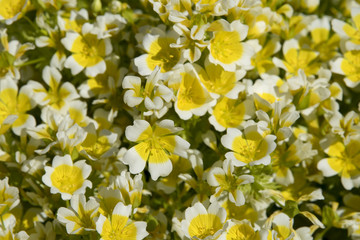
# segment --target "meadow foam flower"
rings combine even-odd
[[[103,38],[99,37],[99,29],[88,23],[82,25],[81,34],[74,32],[68,31],[65,37],[61,41],[65,48],[73,54],[67,58],[64,64],[65,68],[70,68],[73,75],[80,73],[84,69],[87,76],[93,77],[100,73],[104,73],[106,69],[106,65],[104,59],[108,55],[112,52],[112,47],[111,42],[109,38]]]
[[[9,116],[17,116],[16,120],[13,121],[11,126],[13,131],[16,135],[20,135],[22,130],[31,127],[35,127],[35,118],[31,115],[27,113],[30,110],[35,107],[35,103],[32,97],[33,93],[31,89],[28,85],[23,86],[19,90],[17,85],[13,79],[7,77],[0,80],[0,124],[6,124]]]
[[[207,58],[205,61],[205,70],[198,65],[194,65],[195,68],[200,78],[201,83],[203,84],[213,98],[218,98],[221,96],[226,96],[227,98],[236,99],[239,92],[244,90],[246,88],[238,81],[245,76],[246,72],[245,70],[227,71],[222,68],[221,65],[217,65],[210,63]]]
[[[164,114],[158,114],[165,110],[165,114],[167,110],[166,103],[168,103],[172,100],[173,96],[173,92],[167,87],[164,84],[159,78],[160,73],[160,69],[157,65],[151,75],[147,77],[146,83],[144,87],[141,86],[141,78],[134,76],[126,76],[123,81],[122,87],[127,90],[124,95],[124,101],[128,106],[133,107],[137,106],[143,103],[147,111],[143,113],[146,115],[151,115],[154,111],[159,117]]]
[[[226,222],[226,224],[225,231],[222,233],[218,239],[219,240],[237,239],[242,240],[248,239],[249,240],[261,240],[259,231],[254,228],[248,220],[236,221],[238,220],[230,220]]]
[[[113,184],[115,189],[116,189],[120,190],[122,201],[126,204],[131,204],[133,208],[134,208],[138,207],[141,203],[143,188],[142,174],[138,174],[136,175],[132,178],[129,172],[125,171],[122,171],[120,175],[116,177]]]
[[[55,156],[52,163],[52,167],[46,166],[45,169],[45,175],[43,175],[42,180],[49,188],[50,186],[50,192],[53,194],[60,193],[63,200],[67,200],[71,199],[72,195],[77,194],[84,194],[87,187],[92,187],[92,182],[87,179],[91,172],[91,166],[86,164],[85,160],[81,160],[74,163],[69,154],[64,156]]]
[[[255,106],[253,100],[249,98],[243,100],[239,99],[232,99],[224,97],[218,101],[214,108],[209,111],[211,114],[209,121],[215,128],[218,131],[224,131],[228,128],[234,128],[238,127],[243,123],[254,115],[255,111]]]
[[[307,39],[306,43],[310,42],[310,47],[319,53],[319,59],[325,62],[331,60],[337,53],[337,49],[339,45],[340,41],[339,35],[335,34],[330,35],[330,20],[327,16],[322,18],[316,19],[308,26],[310,33],[311,39]]]
[[[9,25],[20,18],[24,13],[23,11],[25,10],[27,6],[31,4],[29,0],[17,0],[13,1],[5,1],[1,2],[0,17],[0,21],[5,19],[5,23]]]
[[[146,53],[134,59],[134,63],[138,69],[139,74],[144,76],[149,75],[153,72],[156,66],[159,66],[161,70],[161,73],[166,73],[173,69],[176,65],[181,63],[182,59],[180,51],[178,48],[174,48],[170,45],[175,43],[178,36],[176,32],[172,31],[166,32],[158,28],[153,34],[149,33],[145,35],[142,41],[142,46]]]
[[[63,69],[65,60],[66,60],[66,56],[65,49],[61,42],[61,39],[65,37],[65,33],[64,31],[60,31],[59,27],[50,28],[48,25],[45,29],[47,33],[47,35],[43,35],[36,38],[35,41],[36,46],[40,48],[45,47],[47,47],[55,49],[55,52],[51,58],[50,62],[50,66],[55,67],[59,69]]]
[[[96,226],[95,224],[95,220],[98,214],[99,203],[92,197],[90,197],[89,201],[86,201],[86,198],[84,194],[73,194],[70,201],[71,208],[67,208],[63,207],[59,208],[57,214],[57,218],[60,222],[66,226],[66,230],[68,234],[82,234],[86,231],[95,231]]]
[[[131,204],[126,206],[123,203],[119,202],[115,207],[111,215],[110,219],[101,214],[100,215],[96,223],[96,228],[97,232],[101,235],[101,240],[126,239],[133,239],[140,240],[145,238],[149,234],[146,230],[147,223],[142,221],[132,221],[129,217],[131,213],[132,208]]]
[[[23,64],[27,59],[22,58],[27,51],[34,49],[34,45],[31,43],[26,43],[22,44],[16,39],[9,41],[7,32],[7,28],[3,29],[0,29],[0,57],[0,77],[5,77],[7,76],[15,79],[16,80],[20,80],[20,72],[19,65]],[[0,11],[7,8],[2,7]]]
[[[188,149],[191,144],[175,134],[182,129],[174,126],[173,120],[163,120],[151,126],[146,120],[135,120],[134,125],[126,127],[125,134],[128,140],[139,143],[126,152],[122,160],[125,164],[129,165],[130,173],[135,174],[140,173],[145,168],[146,162],[149,162],[149,171],[153,180],[157,180],[159,176],[168,176],[173,168],[171,160],[169,158],[170,155],[175,154],[181,156],[186,157],[186,149]]]
[[[228,195],[229,200],[234,203],[238,206],[245,204],[245,198],[243,194],[240,189],[238,189],[239,185],[246,184],[250,183],[254,181],[254,177],[250,175],[245,175],[237,176],[233,174],[234,170],[234,166],[232,161],[226,158],[223,162],[222,168],[218,167],[214,167],[210,169],[209,173],[207,175],[207,180],[210,186],[216,187],[216,191],[213,196],[217,197],[217,198],[223,195],[222,193]]]
[[[275,150],[276,146],[275,140],[276,138],[274,135],[268,134],[261,130],[259,126],[255,125],[250,125],[245,128],[243,132],[237,129],[233,128],[228,128],[226,135],[222,136],[221,142],[224,146],[232,151],[225,154],[225,157],[233,162],[234,166],[257,165],[262,164],[266,165],[270,164],[271,159],[269,154]]]
[[[184,231],[185,236],[191,239],[195,238],[198,239],[215,239],[220,235],[223,228],[226,217],[226,210],[216,203],[211,204],[207,210],[202,203],[197,202],[193,206],[186,209],[185,214],[185,219],[181,221],[181,226],[183,233]]]
[[[204,40],[206,31],[210,24],[205,24],[200,26],[198,25],[193,25],[192,27],[188,27],[181,23],[177,23],[174,25],[174,29],[180,36],[176,42],[171,45],[173,47],[180,48],[182,53],[183,58],[188,60],[192,63],[200,59],[203,50],[208,44],[208,42]]]
[[[346,44],[346,46],[348,50],[359,49],[360,41],[359,30],[360,32],[360,7],[353,7],[355,8],[351,8],[351,15],[352,23],[350,24],[345,22],[338,19],[333,19],[331,23],[332,25],[333,30],[342,37],[350,40]]]
[[[351,88],[354,88],[359,85],[360,81],[360,62],[359,64],[360,58],[360,50],[352,50],[344,53],[344,56],[336,59],[333,63],[332,61],[331,68],[332,72],[345,76],[344,81],[347,86]]]
[[[284,42],[282,49],[283,51],[284,58],[283,60],[276,57],[273,58],[273,61],[276,66],[285,70],[287,78],[298,75],[299,68],[303,70],[307,76],[313,75],[317,73],[320,67],[320,62],[316,61],[318,57],[319,53],[314,51],[300,48],[298,41],[296,39],[292,39]]]
[[[355,187],[360,187],[360,134],[355,134],[357,135],[349,136],[343,140],[335,138],[326,138],[320,142],[322,147],[324,151],[328,156],[320,161],[317,166],[319,170],[323,173],[325,177],[328,177],[336,175],[340,175],[341,179],[341,182],[345,189],[350,190]]]
[[[175,109],[180,118],[186,120],[190,118],[194,115],[201,116],[205,114],[211,106],[215,104],[215,103],[206,89],[201,84],[199,76],[192,65],[188,63],[184,65],[184,70],[181,74],[181,80],[179,88],[176,96]]]
[[[0,216],[1,216],[11,210],[16,206],[18,205],[20,201],[19,196],[19,191],[17,187],[9,186],[8,181],[8,177],[3,178],[5,179],[0,180]]]
[[[45,105],[49,106],[55,110],[61,112],[65,114],[70,106],[72,101],[80,97],[77,92],[74,86],[69,82],[65,82],[61,84],[61,80],[62,76],[60,72],[54,67],[47,66],[43,68],[42,77],[44,81],[48,86],[50,88],[47,90],[38,82],[31,80],[28,85],[33,89],[34,93],[33,99],[41,106],[45,106]]]
[[[241,42],[246,38],[248,31],[248,26],[241,23],[240,20],[236,20],[230,23],[223,19],[213,23],[213,36],[208,47],[210,52],[209,57],[209,61],[212,63],[221,65],[225,70],[230,72],[235,70],[237,66],[242,67],[246,67],[251,66],[251,58],[254,53],[253,47],[247,43]],[[208,30],[212,29],[211,25]]]

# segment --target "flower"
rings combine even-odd
[[[360,135],[356,134],[346,138],[342,141],[336,138],[326,138],[320,142],[323,149],[328,156],[328,157],[321,160],[317,165],[319,170],[327,177],[337,175],[341,175],[341,182],[345,189],[350,190],[355,187],[360,187]]]
[[[299,69],[303,69],[307,77],[308,76],[313,75],[317,73],[320,67],[320,62],[315,60],[319,54],[318,52],[300,48],[298,41],[296,39],[287,40],[283,45],[283,49],[284,61],[276,57],[272,58],[275,65],[285,70],[287,78],[289,78],[298,74]]]
[[[211,106],[213,106],[215,103],[205,88],[201,85],[199,77],[194,68],[191,64],[184,64],[184,72],[181,73],[182,79],[177,93],[175,105],[175,110],[181,119],[186,120],[190,119],[194,115],[201,116],[205,114]]]
[[[99,203],[92,197],[87,202],[84,194],[74,194],[71,198],[70,203],[71,205],[71,209],[62,207],[58,210],[57,214],[57,218],[60,222],[66,226],[67,233],[72,234],[77,234],[81,235],[86,231],[95,231],[96,226],[95,223],[95,219],[97,218],[98,214]]]
[[[17,187],[9,186],[8,181],[8,177],[3,178],[5,179],[0,180],[0,216],[1,216],[11,210],[18,205],[20,201],[19,196],[19,191]]]
[[[239,126],[254,115],[255,111],[254,101],[250,99],[246,99],[243,101],[239,99],[232,99],[224,97],[215,105],[214,109],[210,110],[211,115],[208,121],[214,126],[217,131],[224,131],[228,128],[235,128]]]
[[[142,221],[133,221],[129,219],[131,212],[132,206],[130,205],[125,206],[123,203],[119,202],[115,207],[113,211],[110,219],[101,214],[100,215],[96,223],[96,228],[97,232],[101,235],[102,240],[126,239],[133,240],[140,240],[145,238],[148,234],[147,230],[146,232],[147,223]]]
[[[233,174],[234,170],[234,166],[231,160],[225,159],[223,162],[222,168],[218,167],[212,167],[207,176],[207,180],[210,186],[217,187],[214,196],[219,198],[223,192],[227,194],[230,201],[234,203],[237,206],[243,205],[245,202],[245,198],[243,194],[240,189],[238,189],[239,185],[246,184],[254,182],[254,177],[250,175],[245,175],[237,176]]]
[[[34,81],[30,81],[28,85],[33,89],[34,95],[33,99],[40,105],[45,106],[49,106],[53,109],[65,114],[68,110],[71,105],[72,101],[80,97],[77,92],[74,86],[69,82],[60,83],[62,77],[60,72],[54,67],[46,66],[43,70],[42,75],[44,82],[49,86],[49,90],[47,90],[38,82]]]
[[[194,239],[194,238],[201,239],[215,239],[220,234],[224,224],[226,217],[226,213],[225,209],[221,207],[216,203],[211,204],[207,210],[202,203],[197,202],[193,206],[186,209],[185,214],[185,219],[181,221],[181,227],[187,238]]]
[[[225,154],[226,158],[231,160],[235,166],[256,165],[262,164],[266,165],[270,164],[271,159],[269,154],[274,151],[276,147],[276,143],[274,142],[276,138],[274,135],[266,134],[256,125],[250,125],[244,129],[244,135],[240,130],[233,128],[228,128],[226,135],[222,136],[221,142],[224,146],[232,151]]]
[[[337,58],[331,65],[331,70],[335,73],[343,75],[345,75],[344,81],[347,86],[351,88],[354,88],[360,84],[360,50],[351,50],[353,51],[349,51],[345,52],[344,57]]]
[[[47,186],[51,188],[50,191],[53,194],[60,193],[63,200],[67,200],[71,199],[72,195],[77,194],[84,194],[87,187],[92,187],[92,182],[87,179],[91,172],[91,166],[87,165],[84,160],[80,160],[74,163],[73,162],[70,155],[63,156],[55,156],[52,163],[51,167],[45,166],[45,175],[43,175],[42,180]]]
[[[0,48],[0,77],[5,77],[7,76],[15,79],[16,80],[20,79],[20,75],[19,66],[24,63],[25,59],[20,58],[29,50],[34,49],[34,45],[30,43],[26,43],[22,44],[17,40],[13,40],[9,41],[8,38],[7,29],[0,29],[0,39],[1,43]],[[5,9],[4,7],[0,9]]]
[[[166,32],[160,29],[156,29],[156,34],[151,34],[149,33],[144,36],[142,43],[143,48],[147,53],[135,58],[134,61],[140,75],[144,76],[149,75],[153,72],[156,66],[159,66],[161,70],[161,73],[165,73],[171,71],[175,66],[183,61],[181,57],[180,50],[176,48],[171,47],[171,43],[172,44],[176,43],[177,35],[174,31]]]
[[[239,92],[246,88],[238,81],[245,76],[246,72],[245,70],[227,71],[222,68],[221,65],[217,65],[210,63],[206,58],[205,65],[205,70],[198,65],[194,65],[197,72],[199,76],[201,82],[206,88],[210,94],[214,98],[218,98],[221,96],[225,96],[232,99],[236,99]]]
[[[50,66],[55,67],[59,69],[63,69],[65,60],[66,60],[65,48],[64,47],[61,43],[61,39],[66,36],[64,31],[60,31],[60,30],[57,26],[54,28],[47,27],[46,30],[48,36],[40,36],[35,39],[35,42],[36,46],[41,48],[44,47],[48,47],[56,49],[56,50],[50,61]]]
[[[139,173],[145,168],[146,162],[149,162],[149,171],[153,180],[157,180],[159,176],[168,176],[172,170],[173,166],[169,156],[173,154],[186,157],[186,149],[188,149],[190,145],[189,143],[180,137],[175,135],[175,132],[182,130],[174,126],[174,122],[171,120],[163,120],[151,126],[146,120],[135,120],[133,126],[128,126],[125,131],[125,136],[131,141],[139,143],[128,150],[125,154],[122,160],[125,164],[129,165],[130,171],[133,175]]]
[[[16,135],[20,135],[22,130],[27,128],[35,126],[35,118],[27,112],[36,106],[32,98],[33,93],[31,89],[28,85],[22,86],[19,92],[18,87],[14,80],[8,77],[0,80],[0,124],[6,124],[8,120],[8,117],[13,115],[17,117],[15,121],[12,124],[12,130]]]
[[[73,54],[67,58],[64,64],[65,68],[70,68],[73,75],[75,75],[85,69],[85,74],[91,77],[94,77],[98,74],[104,73],[106,69],[106,65],[104,59],[108,55],[112,52],[112,46],[109,38],[99,38],[98,34],[99,30],[89,23],[85,23],[82,27],[81,34],[74,32],[67,32],[65,37],[61,41],[65,48]]]
[[[247,67],[251,66],[251,58],[254,53],[253,47],[247,43],[241,42],[246,38],[248,30],[248,26],[241,23],[240,20],[236,20],[230,23],[223,19],[213,23],[214,27],[214,33],[213,37],[210,41],[208,48],[210,52],[209,57],[209,61],[215,65],[219,64],[227,71],[233,72],[236,68],[236,66],[243,67]],[[207,29],[210,30],[211,26]]]
[[[349,39],[350,40],[346,44],[347,49],[352,50],[357,47],[360,43],[360,38],[359,34],[360,28],[360,17],[359,19],[360,13],[360,9],[359,7],[355,7],[351,9],[351,16],[353,24],[351,25],[342,21],[338,19],[333,19],[331,23],[332,23],[332,27],[334,31],[342,37]]]
[[[165,114],[168,108],[165,104],[170,102],[173,97],[173,92],[167,87],[159,79],[160,69],[157,65],[154,70],[148,78],[144,87],[141,86],[141,80],[139,77],[131,76],[126,76],[123,81],[122,85],[124,89],[128,89],[124,95],[124,101],[128,106],[133,107],[140,105],[143,101],[145,107],[147,111],[143,113],[146,115],[151,115],[154,111],[159,114],[157,115],[159,118],[164,114]],[[160,115],[159,112],[163,112]]]
[[[9,25],[20,18],[23,13],[24,9],[30,4],[30,1],[28,0],[16,0],[12,1],[3,1],[1,2],[0,15],[0,21],[5,19],[5,23]]]
[[[251,223],[247,220],[238,221],[236,220],[230,220],[226,222],[226,226],[225,230],[218,239],[219,240],[235,239],[244,240],[260,240],[260,235],[259,231],[254,229],[251,225]]]

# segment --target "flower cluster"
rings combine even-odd
[[[148,239],[211,239],[294,240],[360,238],[360,0],[348,0],[118,0],[0,0],[0,239],[89,239],[93,240]]]

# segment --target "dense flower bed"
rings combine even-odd
[[[0,239],[217,239],[221,240],[232,239],[360,239],[360,234],[360,0],[157,0],[120,1],[110,0],[0,0]]]

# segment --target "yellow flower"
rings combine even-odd
[[[175,110],[181,119],[187,120],[191,118],[193,114],[199,116],[201,116],[205,114],[211,106],[215,104],[213,100],[210,95],[202,85],[201,85],[199,77],[194,68],[191,64],[184,64],[184,72],[181,73],[182,79],[178,91],[177,95],[177,99],[175,103]]]
[[[53,109],[62,113],[66,114],[70,106],[72,101],[80,97],[77,92],[74,86],[69,82],[64,82],[62,85],[60,81],[62,77],[61,73],[54,67],[47,66],[43,69],[42,76],[44,81],[49,87],[48,91],[38,82],[30,80],[28,85],[33,89],[34,95],[33,99],[40,105],[45,106],[49,106]]]
[[[16,116],[17,118],[12,124],[12,128],[13,132],[17,135],[21,135],[21,130],[26,128],[35,126],[35,118],[31,115],[26,112],[30,110],[36,105],[32,99],[32,91],[30,87],[25,85],[18,92],[18,87],[14,80],[8,78],[0,80],[0,124],[7,124],[8,118],[10,116]]]
[[[221,95],[225,96],[229,98],[236,99],[240,91],[244,90],[244,86],[238,81],[245,76],[246,72],[245,70],[238,70],[231,72],[224,70],[220,65],[216,65],[211,63],[207,59],[205,62],[205,70],[198,65],[193,65],[197,71],[201,81],[213,98],[217,98],[221,96]]]
[[[19,204],[20,201],[19,196],[19,191],[17,187],[9,186],[8,181],[8,177],[7,177],[2,180],[0,180],[0,216],[2,216],[9,211]]]
[[[84,234],[85,231],[92,231],[96,229],[95,220],[98,216],[99,203],[92,196],[87,202],[84,194],[77,194],[73,195],[70,201],[71,209],[62,207],[58,209],[57,215],[57,219],[66,226],[67,234]]]
[[[73,75],[76,75],[84,69],[87,76],[94,77],[98,74],[104,73],[106,69],[106,65],[104,59],[108,55],[112,52],[112,47],[111,42],[109,38],[100,38],[97,30],[91,24],[87,23],[82,26],[81,36],[79,33],[69,31],[66,33],[66,37],[61,40],[66,49],[70,51],[73,54],[67,58],[64,64],[65,67],[70,68]]]
[[[117,89],[117,88],[121,86],[121,81],[126,73],[128,71],[124,68],[118,68],[119,61],[119,57],[112,56],[105,60],[106,68],[106,72],[99,74],[94,77],[90,77],[87,81],[79,86],[79,92],[82,97],[87,98],[97,96],[101,99],[105,97],[111,96]]]
[[[351,11],[352,25],[349,24],[337,19],[333,19],[332,22],[332,26],[333,30],[341,36],[350,40],[346,45],[348,49],[351,48],[351,51],[355,46],[360,44],[360,8],[356,7],[355,7],[351,9]]]
[[[214,167],[210,169],[209,173],[207,175],[207,181],[210,186],[217,187],[214,195],[213,196],[219,199],[224,199],[224,193],[226,197],[237,206],[242,206],[245,202],[245,198],[243,194],[240,189],[238,189],[239,185],[246,184],[254,182],[254,177],[250,175],[242,175],[238,177],[234,173],[234,166],[230,159],[224,159],[222,168],[218,167]]]
[[[53,160],[52,167],[45,166],[45,175],[43,175],[42,180],[47,186],[51,188],[50,190],[52,194],[60,193],[63,200],[67,200],[71,199],[72,195],[78,194],[85,193],[87,187],[92,187],[92,182],[85,179],[90,175],[91,171],[91,166],[86,164],[84,160],[77,161],[74,165],[70,155],[66,155],[62,157],[57,155]]]
[[[185,234],[185,236],[191,239],[204,239],[208,237],[212,237],[215,238],[221,234],[226,217],[226,213],[225,209],[219,206],[216,202],[210,205],[207,210],[200,202],[196,202],[193,206],[186,209],[185,214],[185,219],[181,221],[181,225],[182,229]]]
[[[124,239],[129,240],[140,240],[145,238],[149,234],[146,230],[147,225],[146,222],[140,221],[133,221],[129,219],[132,210],[132,206],[130,205],[125,206],[124,204],[120,202],[115,207],[113,211],[110,219],[105,217],[101,214],[96,223],[96,228],[97,232],[101,235],[101,240],[120,240]]]
[[[53,29],[49,28],[45,28],[48,34],[48,36],[40,36],[35,39],[36,46],[41,48],[42,47],[48,47],[52,48],[56,50],[50,61],[50,66],[55,67],[59,69],[62,69],[65,61],[66,59],[65,49],[63,45],[61,43],[61,39],[65,36],[65,32],[61,31],[59,31],[61,30],[57,27]]]
[[[12,1],[6,0],[0,0],[0,7],[1,5],[0,12],[0,21],[5,19],[6,24],[11,25],[14,21],[18,20],[23,13],[24,10],[30,2],[29,0],[10,0]]]
[[[173,171],[169,174],[169,176],[162,178],[158,181],[156,185],[158,189],[163,191],[167,194],[169,194],[175,191],[179,182],[179,174],[187,172],[191,169],[191,166],[189,160],[176,155],[172,155],[171,154],[170,159],[172,162],[173,167]]]
[[[208,46],[210,52],[209,57],[209,61],[212,63],[221,65],[225,70],[231,72],[235,71],[237,66],[246,67],[251,66],[251,58],[254,53],[252,46],[246,43],[242,42],[246,37],[248,30],[248,26],[243,24],[238,20],[234,21],[230,23],[223,19],[214,22],[207,31],[214,29],[214,34]]]
[[[336,34],[330,35],[330,22],[329,18],[324,17],[324,18],[315,20],[310,24],[309,28],[312,39],[306,38],[304,44],[309,44],[311,48],[318,52],[319,52],[319,59],[324,62],[331,60],[337,53],[337,49],[339,45],[340,41],[340,37]]]
[[[244,134],[239,130],[235,128],[228,128],[226,135],[222,136],[221,143],[227,148],[232,150],[232,152],[225,153],[225,157],[233,162],[234,166],[257,165],[262,164],[266,165],[270,164],[271,159],[269,154],[274,151],[277,146],[275,142],[276,137],[273,135],[268,135],[261,130],[257,125],[249,125],[244,130]]]
[[[253,116],[255,111],[255,107],[253,101],[249,99],[242,101],[238,99],[232,99],[225,97],[218,102],[214,108],[211,113],[211,117],[209,118],[209,122],[214,126],[217,131],[223,131],[229,128],[235,128],[241,125],[244,121],[249,119]]]
[[[230,240],[234,239],[239,240],[260,240],[260,235],[259,231],[254,230],[254,228],[252,227],[250,222],[246,220],[239,221],[233,220],[231,220],[227,222],[226,231],[222,233],[218,240]]]
[[[265,73],[277,73],[276,69],[277,69],[274,64],[271,57],[281,49],[281,45],[278,38],[273,37],[263,44],[261,50],[257,52],[253,58],[251,60],[252,64],[258,72],[260,76]]]
[[[122,160],[125,164],[129,165],[130,171],[133,175],[139,173],[145,168],[146,162],[149,162],[149,171],[153,180],[157,180],[159,176],[168,176],[173,168],[172,163],[169,157],[173,154],[186,157],[186,150],[189,148],[190,144],[180,137],[174,134],[181,129],[174,126],[174,122],[170,120],[162,120],[161,122],[155,123],[152,127],[146,120],[135,120],[133,126],[128,126],[125,131],[126,137],[131,141],[139,143],[128,150],[125,154]]]
[[[286,41],[283,45],[283,50],[284,60],[274,57],[273,61],[275,65],[285,70],[287,78],[294,76],[298,74],[299,69],[303,69],[307,77],[308,76],[313,75],[317,73],[320,67],[321,62],[316,61],[318,56],[318,52],[313,51],[304,49],[301,49],[296,39],[292,39]]]
[[[325,139],[320,143],[328,157],[321,160],[318,164],[318,169],[321,170],[324,176],[328,177],[336,175],[340,175],[342,184],[346,190],[350,190],[355,187],[360,187],[360,135],[358,134],[347,137],[343,142],[339,139]]]
[[[173,48],[172,44],[176,43],[177,35],[175,32],[170,32],[166,33],[158,28],[155,35],[149,33],[145,35],[142,44],[144,49],[147,53],[135,58],[134,61],[135,64],[138,69],[139,74],[144,76],[149,75],[153,72],[156,66],[159,66],[161,70],[161,73],[165,73],[171,70],[178,64],[182,61],[180,50],[177,48]]]
[[[20,73],[18,65],[23,64],[24,60],[21,58],[27,50],[30,50],[34,48],[33,44],[27,43],[22,44],[17,40],[11,40],[9,43],[7,32],[7,28],[3,29],[0,29],[0,77],[4,77],[8,76],[17,80],[20,79]]]
[[[351,88],[354,88],[359,85],[360,81],[360,50],[353,50],[345,52],[344,57],[345,58],[339,58],[335,60],[332,64],[332,66],[331,70],[336,73],[343,75],[345,75],[344,81],[347,86]]]

